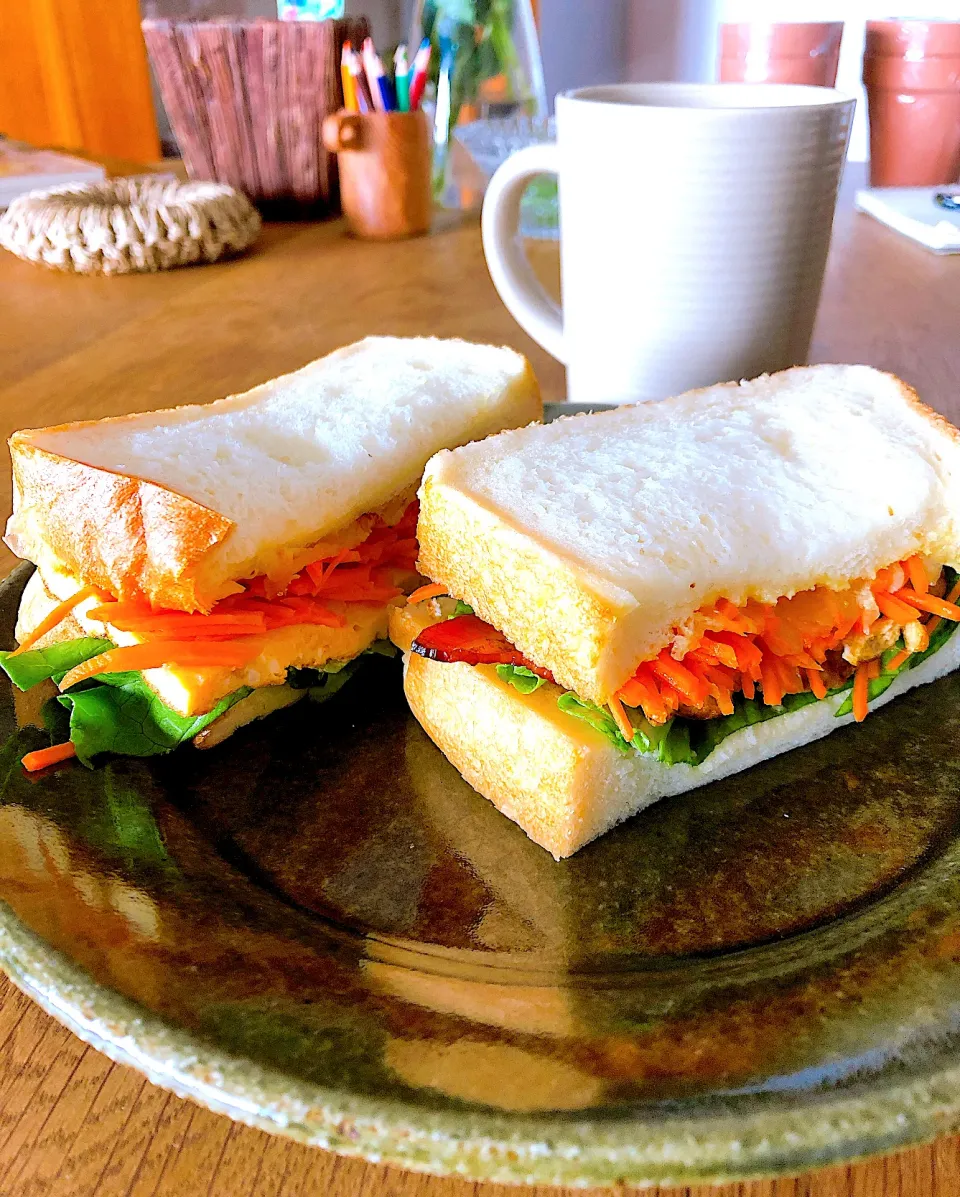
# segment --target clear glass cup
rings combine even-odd
[[[453,129],[477,120],[518,116],[545,120],[547,105],[539,42],[530,0],[417,0],[410,40],[411,56],[424,38],[430,39],[432,51],[427,100],[433,107],[434,141],[434,191],[443,206],[459,208],[477,206],[482,197],[483,184],[471,170],[472,165],[452,137]]]

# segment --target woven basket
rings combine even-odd
[[[344,40],[362,41],[368,32],[367,20],[360,18],[320,22],[241,21],[179,22],[146,19],[141,25],[165,106],[190,178],[228,183],[246,193],[266,215],[325,217],[340,212],[336,156],[326,152],[321,139],[322,120],[343,105],[339,60]]]
[[[110,275],[157,271],[196,263],[213,262],[245,250],[257,237],[261,224],[257,211],[243,195],[226,185],[210,182],[183,183],[170,176],[110,179],[90,184],[66,185],[29,193],[15,199],[0,219],[0,246],[26,260],[64,271]]]

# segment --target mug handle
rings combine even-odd
[[[482,235],[484,252],[491,277],[504,304],[523,329],[556,359],[565,364],[562,310],[544,290],[524,254],[517,235],[522,195],[530,178],[545,173],[558,174],[558,147],[554,142],[522,148],[505,161],[494,174],[487,188],[482,211]]]
[[[363,134],[363,125],[358,115],[345,111],[329,114],[322,123],[321,136],[324,147],[331,153],[339,153],[362,148]]]

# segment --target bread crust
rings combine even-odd
[[[244,562],[252,568],[226,571],[221,563],[225,543],[237,527],[229,517],[173,489],[140,476],[92,465],[43,447],[43,439],[60,433],[143,422],[143,413],[17,432],[8,440],[13,468],[14,509],[3,540],[18,556],[93,584],[122,599],[147,599],[154,607],[188,611],[209,611],[218,599],[231,592],[233,582],[255,572],[275,572],[261,560]],[[498,406],[483,423],[468,402],[463,405],[460,441],[543,418],[539,387],[528,360],[522,366],[499,395]],[[389,511],[400,496],[412,496],[421,472],[417,467],[384,503],[342,513],[343,525],[316,533],[313,541],[325,541],[347,531],[365,514]],[[183,422],[207,411],[206,405],[193,405],[149,413],[158,422]],[[220,401],[232,407],[255,404],[282,378]],[[307,540],[275,546],[281,575],[287,562],[314,542]]]
[[[34,444],[30,431],[14,433],[9,442],[14,478],[14,508],[3,539],[16,555],[39,563],[52,556],[63,570],[124,599],[147,598],[157,606],[186,610],[208,610],[211,604],[198,594],[195,572],[205,555],[228,535],[234,524],[224,516],[173,491],[143,479],[115,473],[60,456]]]
[[[726,738],[700,766],[664,765],[638,752],[620,753],[600,732],[557,708],[558,688],[547,684],[526,697],[498,678],[494,667],[438,663],[412,654],[405,658],[405,691],[411,710],[429,736],[469,784],[557,859],[567,858],[587,843],[663,797],[676,795],[740,772],[788,750],[807,744],[853,722],[853,714],[837,718],[835,713],[847,695],[835,695],[760,724],[741,729]],[[871,704],[872,712],[907,691],[949,673],[960,665],[960,630],[941,649],[915,670],[908,670]]]
[[[420,492],[421,508],[419,528],[421,572],[470,604],[482,618],[504,632],[529,659],[552,672],[565,687],[603,706],[633,673],[640,661],[651,659],[672,639],[674,629],[701,607],[724,597],[739,605],[751,597],[771,604],[781,597],[818,586],[841,588],[917,551],[944,565],[960,561],[960,433],[948,420],[922,402],[913,389],[893,375],[872,371],[885,390],[891,382],[900,401],[934,430],[940,444],[923,446],[930,466],[955,478],[926,523],[905,525],[894,535],[888,534],[878,513],[873,536],[846,545],[850,561],[822,554],[816,568],[780,569],[790,576],[786,586],[772,585],[762,568],[736,579],[715,580],[708,539],[691,567],[689,554],[680,569],[670,562],[672,547],[669,530],[656,539],[672,585],[640,578],[632,593],[597,573],[596,559],[579,558],[574,547],[560,548],[541,532],[542,516],[533,508],[527,524],[523,507],[505,500],[502,508],[488,481],[516,451],[531,458],[539,434],[506,433],[480,446],[438,454],[427,467]],[[625,408],[593,415],[571,417],[565,422],[572,431],[580,421],[589,421],[596,436],[616,437],[602,422],[618,423]],[[838,367],[797,367],[775,376],[774,384],[789,390],[796,381],[809,383],[812,370],[837,371]],[[680,399],[695,402],[701,396],[729,392],[735,401],[742,384],[733,382],[694,391]],[[806,561],[809,545],[797,537],[795,560]],[[825,502],[819,524],[830,525],[833,509]],[[522,495],[523,466],[511,475]],[[710,508],[704,503],[704,523],[709,526]],[[543,444],[555,443],[544,428]],[[705,467],[710,457],[709,447],[702,452]],[[788,443],[781,452],[789,459],[792,449]],[[905,453],[919,454],[921,450],[906,446]],[[766,375],[751,385],[769,382]]]

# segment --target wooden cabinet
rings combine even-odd
[[[160,151],[145,48],[140,29],[140,12],[137,0],[0,0],[0,133],[44,145],[145,162],[158,160]]]

